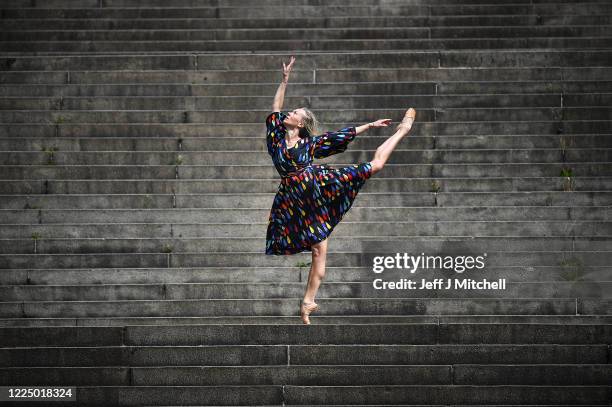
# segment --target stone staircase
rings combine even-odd
[[[0,308],[0,386],[76,388],[76,401],[64,405],[438,405],[612,405],[612,1],[535,0],[173,0],[4,0],[0,5],[0,157],[1,161]],[[399,122],[407,106],[417,108],[418,118],[409,137],[401,141],[384,170],[371,178],[330,238],[326,275],[316,300],[322,307],[308,327],[301,324],[298,309],[309,271],[310,252],[289,256],[265,256],[265,228],[279,177],[266,152],[264,123],[280,80],[282,62],[297,56],[282,110],[308,105],[330,131],[387,117]],[[372,272],[374,256],[397,254],[441,256],[486,256],[486,268],[461,272],[442,268]],[[506,290],[375,289],[374,279],[394,282],[443,279],[506,280]],[[340,166],[368,161],[393,129],[387,128],[361,133],[345,153],[318,161]],[[5,405],[45,405],[41,401],[19,400]]]

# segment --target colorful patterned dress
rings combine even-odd
[[[311,250],[312,244],[325,240],[352,205],[360,189],[372,174],[372,164],[369,162],[338,168],[331,167],[326,164],[312,164],[313,159],[326,157],[345,151],[356,135],[356,127],[347,127],[335,132],[327,132],[321,135],[301,138],[293,147],[288,148],[285,140],[286,128],[283,122],[288,115],[284,112],[273,112],[266,118],[267,132],[267,148],[276,169],[282,177],[271,209],[267,231],[265,253],[269,255],[287,255]]]

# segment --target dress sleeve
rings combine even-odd
[[[356,130],[354,126],[350,126],[342,129],[338,131],[328,132],[318,136],[313,136],[314,156],[316,158],[321,158],[333,155],[344,151],[347,149],[348,145],[356,136]]]
[[[273,152],[272,151],[272,146],[282,139],[286,130],[285,126],[283,122],[287,116],[286,112],[278,111],[270,113],[266,119],[266,125],[267,129],[266,138],[269,153]]]

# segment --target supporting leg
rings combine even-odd
[[[312,261],[310,271],[309,273],[307,286],[303,301],[309,303],[313,302],[321,282],[325,274],[325,269],[328,239],[326,239],[321,242],[312,245]]]
[[[325,273],[325,267],[327,251],[327,245],[328,239],[326,239],[321,242],[312,245],[312,260],[306,289],[301,310],[302,321],[306,324],[310,323],[308,316],[311,312],[317,309],[315,306],[315,297]]]

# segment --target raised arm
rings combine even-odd
[[[291,70],[295,61],[295,57],[292,56],[289,65],[285,65],[283,61],[283,78],[276,92],[274,99],[272,110],[274,112],[280,111],[283,105],[285,92]]]

